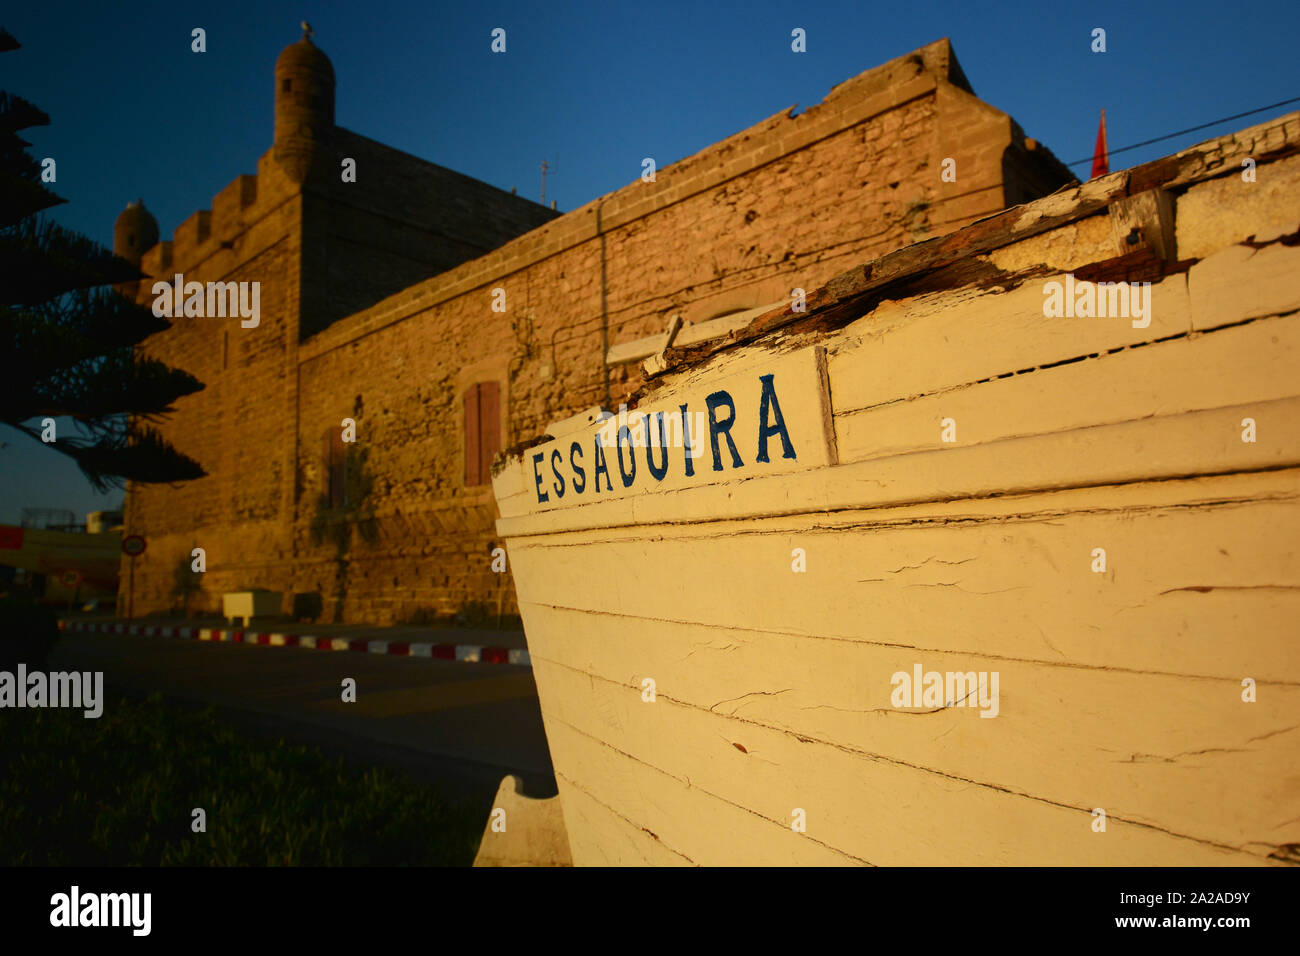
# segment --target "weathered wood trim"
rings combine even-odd
[[[1112,238],[1117,256],[1130,255],[1141,250],[1148,250],[1158,259],[1168,262],[1176,262],[1175,245],[1174,206],[1172,195],[1168,190],[1155,188],[1131,197],[1117,200],[1110,207]]]
[[[756,316],[764,314],[778,308],[782,303],[773,303],[693,325],[681,327],[675,336],[667,337],[663,334],[652,335],[612,346],[606,353],[605,362],[611,366],[624,364],[656,356],[673,347],[682,347],[707,341],[724,336],[748,324]],[[680,321],[680,316],[673,316]]]
[[[1099,213],[1119,201],[1156,189],[1171,190],[1235,171],[1233,163],[1249,156],[1261,164],[1300,152],[1300,112],[1294,112],[1265,123],[1197,145],[1178,154],[1092,180],[976,222],[954,232],[899,249],[840,274],[807,296],[808,313],[796,313],[787,305],[764,314],[725,337],[693,346],[681,346],[665,351],[662,368],[645,368],[646,375],[657,375],[804,320],[815,320],[834,310],[842,310],[902,280],[954,264],[964,258],[996,249]]]

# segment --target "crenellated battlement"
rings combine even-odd
[[[195,254],[209,236],[211,223],[211,210],[199,210],[175,228],[173,236],[173,256],[175,261],[182,263],[192,262],[196,258]]]
[[[148,276],[156,277],[164,275],[172,268],[173,260],[173,244],[171,240],[162,240],[144,252],[140,269]]]
[[[210,235],[221,241],[229,240],[242,231],[245,225],[245,210],[256,204],[258,192],[258,177],[254,175],[240,175],[214,197],[212,205],[212,217],[210,225]]]
[[[173,269],[184,269],[210,253],[209,244],[213,242],[228,245],[248,228],[253,218],[249,212],[258,204],[258,175],[241,174],[213,197],[212,209],[200,209],[175,228],[172,240],[158,242],[142,254],[141,268],[147,275],[157,278],[167,278],[166,273]]]

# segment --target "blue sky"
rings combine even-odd
[[[307,18],[336,69],[338,125],[506,189],[539,199],[541,160],[554,165],[546,193],[566,211],[637,179],[645,155],[665,166],[794,104],[813,105],[840,81],[947,35],[977,95],[1007,112],[1066,163],[1091,156],[1099,109],[1106,108],[1111,149],[1300,95],[1294,40],[1300,32],[1300,3],[1262,1],[1234,6],[1205,2],[1021,4],[934,2],[922,4],[736,2],[580,3],[296,2],[141,3],[125,11],[89,1],[14,4],[0,19],[24,49],[0,56],[0,88],[22,96],[51,114],[52,126],[26,131],[34,155],[57,159],[56,192],[70,201],[53,218],[110,246],[114,218],[129,200],[143,196],[165,236],[239,174],[251,173],[272,139],[273,61]],[[0,522],[16,523],[22,506],[70,508],[78,513],[114,505],[122,495],[94,496],[71,462],[0,425]],[[1299,106],[1293,105],[1115,156],[1111,168],[1133,165]],[[797,26],[807,31],[807,53],[791,53],[790,33]],[[490,53],[491,30],[507,30],[507,53]],[[207,53],[191,53],[191,29],[206,29]],[[1091,30],[1107,30],[1107,53],[1091,53]]]

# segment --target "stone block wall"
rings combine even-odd
[[[136,562],[135,607],[139,613],[170,607],[174,568],[195,546],[205,549],[208,571],[204,594],[190,602],[193,608],[217,607],[220,591],[256,584],[291,556],[285,493],[291,486],[284,436],[291,419],[297,327],[301,203],[296,188],[265,160],[256,176],[241,176],[215,197],[212,210],[199,212],[176,229],[172,239],[145,252],[141,269],[153,278],[140,283],[137,300],[150,307],[154,302],[153,281],[217,281],[259,283],[259,325],[243,329],[239,316],[172,316],[172,329],[148,339],[138,351],[189,372],[205,384],[203,391],[181,398],[160,431],[181,451],[198,460],[209,475],[201,479],[169,486],[131,484],[126,500],[125,523],[131,532],[146,535],[148,552]]]

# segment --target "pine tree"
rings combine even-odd
[[[149,336],[170,328],[170,323],[114,291],[110,286],[145,278],[138,269],[88,238],[54,224],[41,213],[65,201],[42,185],[41,165],[25,151],[29,144],[16,134],[20,130],[49,124],[49,116],[19,97],[0,91],[0,421],[40,441],[42,418],[71,417],[78,427],[75,435],[60,434],[44,447],[70,456],[97,491],[123,487],[126,480],[150,483],[183,481],[204,476],[203,467],[168,443],[155,428],[177,398],[202,390],[203,384],[187,373],[136,353],[134,347]],[[20,47],[13,37],[0,28],[0,54]]]

